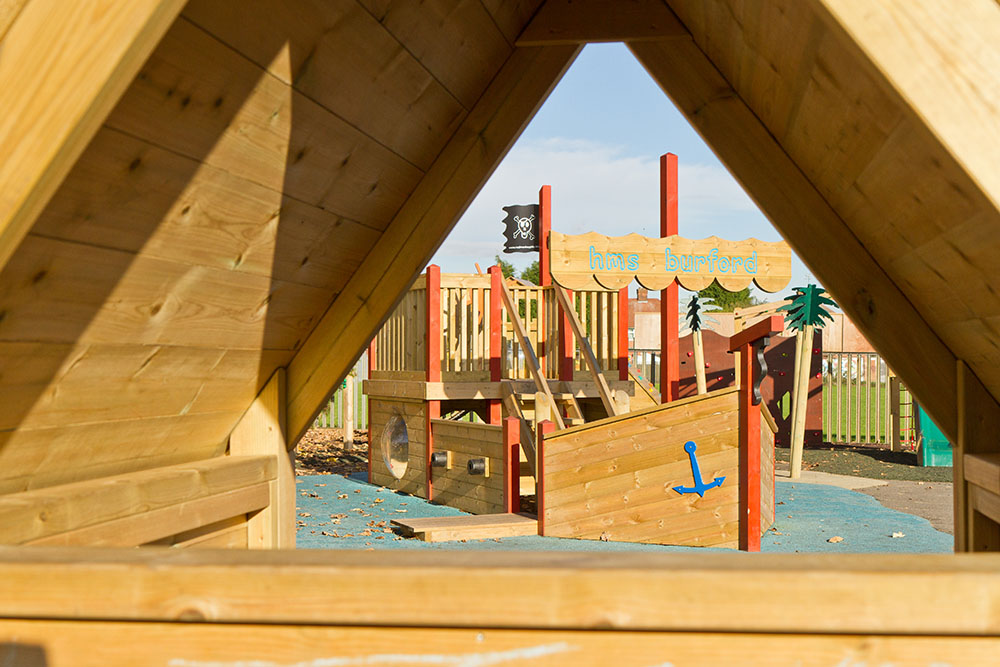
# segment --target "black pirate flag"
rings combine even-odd
[[[502,207],[507,216],[503,221],[505,225],[504,238],[505,238],[504,253],[516,253],[537,252],[539,248],[539,207],[536,203],[529,205],[515,205]]]

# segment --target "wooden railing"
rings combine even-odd
[[[441,380],[490,381],[490,333],[494,325],[499,326],[501,339],[500,369],[501,379],[531,379],[524,350],[515,335],[511,312],[501,307],[495,314],[491,309],[491,280],[489,275],[441,274],[440,275]],[[376,356],[372,377],[418,379],[426,372],[427,290],[426,276],[420,276],[377,334],[375,342]],[[516,307],[516,314],[546,378],[559,379],[559,307],[552,288],[521,284],[515,281],[507,281],[507,288]],[[627,341],[627,332],[619,332],[621,300],[617,291],[595,291],[574,292],[572,296],[574,307],[603,371],[614,375],[620,367],[620,335]],[[578,346],[574,341],[572,355],[574,373],[589,378],[588,369]]]

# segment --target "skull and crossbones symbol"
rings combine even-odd
[[[531,225],[535,217],[533,214],[527,217],[514,216],[513,220],[516,222],[517,226],[513,233],[513,238],[535,239],[534,235],[531,230]]]

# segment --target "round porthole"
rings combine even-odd
[[[382,432],[381,447],[385,465],[396,479],[401,479],[407,470],[409,450],[408,445],[408,435],[405,422],[401,415],[397,413],[391,416]]]

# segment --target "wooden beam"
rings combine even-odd
[[[955,548],[956,552],[971,551],[1000,551],[1000,524],[992,520],[976,509],[973,499],[974,485],[993,491],[989,462],[996,460],[992,456],[1000,426],[1000,407],[966,363],[959,361],[957,365],[957,403],[959,430],[953,454],[953,488],[955,523]]]
[[[229,440],[229,454],[235,456],[267,456],[274,457],[276,467],[274,479],[270,483],[269,493],[270,499],[266,507],[249,518],[248,525],[248,548],[295,548],[295,509],[296,505],[295,486],[294,451],[290,449],[285,436],[285,369],[278,369],[268,382],[234,429]]]
[[[516,46],[543,46],[581,44],[592,42],[616,42],[689,37],[687,31],[661,0],[617,0],[613,4],[603,0],[547,0],[516,40]]]
[[[268,506],[270,481],[213,495],[196,498],[166,507],[138,513],[112,521],[31,541],[28,545],[39,546],[64,546],[135,547],[235,517],[244,517],[250,513],[259,511]]]
[[[942,3],[935,0],[893,0],[871,4],[862,0],[819,0],[820,14],[839,37],[869,58],[884,77],[918,113],[921,120],[995,206],[1000,209],[1000,165],[996,151],[983,148],[1000,145],[1000,124],[997,111],[1000,107],[1000,86],[996,85],[1000,62],[1000,11],[992,0],[968,0],[958,3]]]
[[[87,530],[138,516],[149,517],[150,513],[202,499],[218,497],[227,493],[267,483],[276,476],[272,457],[223,457],[7,495],[0,497],[0,544],[22,544],[41,541],[71,533],[77,537],[59,543],[80,545],[88,544]],[[168,532],[150,538],[146,532],[140,541],[130,541],[136,545],[173,534]],[[126,535],[110,544],[122,545],[130,542]]]
[[[550,405],[554,405],[555,401],[544,374],[530,341],[518,314],[518,309],[506,285],[501,283],[501,294],[505,307],[508,311],[513,330],[524,355],[526,364],[536,385],[537,390],[545,395]],[[556,411],[553,415],[559,428],[565,428],[561,415]]]
[[[558,285],[552,285],[559,303],[567,317],[572,330],[578,341],[585,360],[593,378],[603,405],[609,416],[615,416],[619,414],[606,380],[603,375],[602,371],[576,312],[569,300],[564,288]]]
[[[639,633],[606,630],[572,631],[478,628],[472,629],[262,625],[179,623],[174,624],[0,620],[0,658],[7,664],[61,666],[72,665],[99,665],[103,667],[131,667],[137,664],[168,664],[180,666],[300,665],[431,664],[458,665],[521,664],[592,664],[685,665],[715,662],[750,665],[781,664],[808,664],[895,665],[957,664],[992,665],[1000,649],[1000,639],[993,637],[926,637],[784,633],[779,638],[774,635],[701,632]],[[669,653],[671,661],[663,663],[663,653]],[[254,659],[245,658],[250,649]]]
[[[0,128],[0,267],[5,266],[13,252],[142,65],[185,4],[184,0],[140,0],[124,3],[113,0],[33,0],[24,5],[2,40],[3,56],[0,60],[0,106],[4,111],[4,121]]]
[[[580,47],[516,48],[379,240],[290,363],[288,370],[289,404],[288,419],[290,442],[296,442],[308,427],[339,379],[344,376],[418,272],[422,270],[444,237],[577,54]]]
[[[667,42],[629,42],[629,48],[769,218],[824,285],[837,298],[837,302],[907,384],[950,439],[957,435],[957,415],[954,400],[940,387],[955,386],[955,358],[898,287],[854,235],[848,226],[785,152],[765,126],[693,40],[676,40]]]
[[[216,551],[69,549],[0,547],[1,617],[14,618],[231,623],[283,623],[350,626],[581,629],[651,631],[786,632],[977,636],[997,636],[997,618],[988,612],[1000,597],[1000,554],[937,555],[865,554],[762,554],[749,559],[744,554],[692,553],[660,554],[618,553],[610,560],[606,553],[375,551],[220,552]],[[432,590],[450,603],[428,609],[423,595]],[[774,596],[790,580],[796,581],[796,596]],[[510,615],[513,607],[533,610],[530,615]],[[370,594],[380,588],[398,593],[389,597]],[[662,604],[662,600],[685,600],[683,605]],[[336,580],[336,587],[316,584]]]

